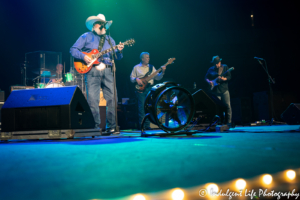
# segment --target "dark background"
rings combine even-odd
[[[119,100],[126,97],[134,98],[134,94],[129,78],[133,66],[140,62],[139,57],[140,53],[145,51],[150,53],[150,63],[157,68],[166,63],[168,58],[176,57],[175,63],[168,66],[165,76],[162,81],[170,80],[181,84],[187,88],[192,88],[195,81],[199,89],[207,87],[204,78],[213,55],[219,55],[229,67],[235,67],[230,84],[231,98],[252,98],[253,92],[269,91],[267,76],[260,64],[255,60],[253,56],[262,57],[267,61],[269,72],[276,82],[273,86],[276,103],[275,108],[282,107],[299,100],[298,84],[299,24],[299,8],[293,0],[282,1],[218,0],[205,1],[195,0],[141,0],[84,0],[52,0],[46,1],[34,0],[8,1],[0,0],[1,54],[0,89],[4,90],[7,98],[10,85],[21,85],[21,72],[22,63],[25,59],[25,53],[35,51],[47,51],[62,52],[62,60],[68,72],[70,65],[70,57],[69,50],[81,34],[88,31],[85,25],[85,20],[90,16],[103,13],[107,20],[113,20],[110,32],[117,43],[133,38],[137,41],[133,47],[125,47],[123,59],[116,62],[117,70],[117,84]]]

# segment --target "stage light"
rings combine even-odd
[[[214,196],[217,192],[218,194],[219,189],[217,185],[215,184],[208,184],[206,187],[207,191],[210,196]]]
[[[235,186],[236,184],[236,187],[239,191],[244,189],[246,186],[246,181],[242,179],[239,179],[237,180]]]
[[[182,200],[184,197],[184,192],[180,189],[175,189],[172,193],[172,199],[175,200]]]
[[[264,177],[262,178],[264,183],[268,185],[271,184],[273,179],[271,175],[267,174],[262,176]]]
[[[132,199],[135,200],[146,200],[146,199],[143,195],[139,194],[135,195],[136,196]]]
[[[251,18],[253,18],[253,15],[251,15]]]
[[[296,176],[296,172],[293,170],[287,170],[286,173],[286,177],[290,180],[294,180]]]

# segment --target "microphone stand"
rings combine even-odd
[[[116,72],[115,59],[114,61],[115,55],[116,57],[115,50],[114,51],[113,46],[110,39],[110,31],[109,33],[109,37],[108,41],[112,49],[113,49],[112,54],[112,68],[114,80],[113,85],[114,83],[114,92],[115,108],[115,124],[116,122],[115,133],[113,134],[120,134],[120,132],[118,124],[117,108],[118,104],[116,90]]]
[[[270,125],[272,125],[275,120],[274,121],[275,117],[275,114],[274,116],[275,111],[274,110],[273,99],[273,95],[272,84],[275,84],[275,80],[271,77],[268,71],[267,64],[266,60],[264,59],[263,59],[265,64],[265,68],[261,60],[258,60],[258,61],[267,74],[268,75],[268,79],[270,92],[270,97],[271,107],[271,111],[272,119],[270,121]]]

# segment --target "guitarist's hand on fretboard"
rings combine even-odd
[[[119,51],[122,51],[124,47],[124,44],[120,42],[118,45],[118,47],[117,47]]]
[[[217,77],[220,79],[218,80],[227,81],[227,78],[225,77]]]
[[[163,75],[165,73],[166,67],[167,66],[163,66],[161,67],[162,69]]]

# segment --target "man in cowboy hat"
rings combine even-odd
[[[230,100],[230,96],[228,88],[228,82],[231,78],[231,74],[230,71],[221,76],[220,75],[228,70],[228,66],[224,64],[221,64],[222,59],[217,55],[218,56],[213,56],[211,63],[213,64],[213,66],[209,68],[205,77],[205,79],[209,84],[209,85],[213,86],[213,84],[212,80],[218,78],[218,81],[219,85],[217,85],[212,89],[211,93],[215,95],[224,103],[226,107],[226,111],[225,113],[227,117],[226,118],[227,124],[231,125],[232,114]]]
[[[107,103],[106,125],[107,133],[111,133],[115,132],[116,125],[115,116],[114,82],[112,70],[112,60],[113,52],[108,52],[110,53],[105,54],[97,60],[101,62],[101,68],[100,65],[94,67],[85,75],[87,92],[87,99],[93,115],[95,122],[95,128],[99,128],[101,122],[99,109],[100,93],[100,87],[102,87],[104,98],[106,99]],[[115,42],[110,36],[106,35],[106,31],[111,25],[113,21],[106,21],[104,14],[99,14],[96,16],[92,16],[87,18],[86,23],[86,27],[91,31],[85,33],[78,38],[74,45],[70,48],[70,52],[73,57],[81,60],[88,64],[93,60],[86,55],[81,52],[84,52],[88,53],[97,48],[100,52],[105,50],[111,48],[111,45],[115,47]],[[123,57],[122,52],[124,44],[120,43],[115,51],[117,61]]]

